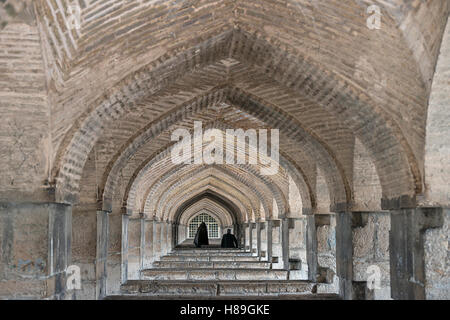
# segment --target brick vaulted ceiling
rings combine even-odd
[[[380,0],[376,1],[354,0],[273,0],[269,1],[211,0],[176,1],[138,0],[48,0],[24,1],[28,6],[18,6],[16,1],[6,1],[18,12],[0,23],[3,27],[15,19],[35,20],[42,44],[48,90],[52,153],[50,158],[49,181],[55,184],[59,201],[84,201],[83,186],[90,179],[85,170],[90,158],[95,157],[97,196],[105,209],[112,209],[114,201],[131,213],[170,215],[185,199],[187,186],[219,190],[238,204],[247,215],[261,215],[258,198],[267,217],[273,213],[272,197],[280,210],[290,210],[286,199],[288,175],[293,177],[302,195],[304,208],[314,210],[317,200],[316,184],[318,171],[324,174],[332,205],[353,202],[353,162],[356,139],[360,140],[376,167],[384,199],[396,199],[403,196],[412,197],[423,192],[423,178],[425,131],[428,97],[440,42],[450,7],[447,0]],[[214,126],[241,128],[280,128],[281,171],[275,177],[257,177],[258,167],[232,167],[178,168],[169,162],[170,132],[180,127],[191,129],[195,120]],[[379,5],[383,12],[381,30],[370,30],[366,24],[366,8],[373,3]],[[70,27],[69,5],[78,5],[81,9],[80,29]],[[24,14],[31,6],[33,19]]]

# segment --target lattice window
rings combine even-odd
[[[194,238],[196,234],[197,230],[199,226],[202,222],[205,222],[208,232],[208,238],[219,238],[219,226],[217,222],[214,218],[209,215],[205,213],[202,213],[191,220],[189,224],[189,231],[188,229],[189,238]]]

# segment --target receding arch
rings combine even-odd
[[[163,122],[165,126],[180,120],[183,116],[207,107],[212,104],[221,102],[227,95],[228,88],[224,87],[212,92],[208,95],[197,98],[193,104],[188,104],[181,106],[177,113],[172,113],[165,119],[149,125],[148,128],[143,129],[140,135],[136,134],[136,139],[130,139],[129,147],[119,155],[118,153],[110,163],[111,173],[107,174],[108,178],[117,174],[122,163],[126,163],[127,159],[144,143],[157,134],[155,132],[160,132],[164,129],[158,124]],[[320,150],[318,157],[323,159],[321,163],[324,169],[327,173],[328,183],[334,187],[332,194],[334,195],[333,199],[338,203],[344,203],[351,198],[351,193],[349,189],[348,182],[344,183],[341,181],[346,181],[343,171],[336,168],[335,159],[329,156],[328,151],[321,149],[321,145],[306,137],[307,133],[298,128],[293,132],[287,128],[294,126],[297,123],[287,115],[283,113],[282,117],[290,126],[279,126],[281,132],[291,136],[293,140],[300,139],[303,135],[303,145],[307,152],[315,152],[316,148]],[[235,95],[232,99],[233,103],[244,106],[244,110],[248,111],[252,114],[263,117],[265,121],[272,119],[272,121],[281,121],[276,119],[274,115],[267,115],[270,111],[265,109],[261,104],[246,99],[253,99],[242,92],[235,92],[239,89],[232,89]],[[106,182],[109,188],[114,188],[114,179],[111,184]],[[277,117],[281,117],[280,109],[277,113]],[[294,121],[292,124],[288,121]],[[135,142],[140,139],[142,141]]]
[[[135,205],[136,191],[141,180],[146,175],[150,175],[152,171],[152,166],[162,159],[169,157],[170,149],[173,144],[168,144],[167,147],[163,147],[161,151],[152,155],[141,164],[132,175],[128,183],[124,196],[123,204],[127,207],[127,212],[131,213]],[[300,167],[292,162],[292,160],[285,160],[289,157],[282,152],[280,152],[280,165],[291,174],[294,180],[299,187],[301,192],[304,205],[304,212],[310,212],[312,207],[311,203],[316,204],[315,196],[311,189],[311,185],[308,178]],[[166,170],[160,173],[162,178],[169,174],[173,174],[182,168],[180,167],[175,167],[167,166]],[[157,180],[160,185],[162,180]]]
[[[244,222],[243,215],[235,204],[227,198],[214,191],[210,190],[206,190],[195,195],[191,198],[187,200],[178,207],[174,215],[174,219],[173,219],[176,223],[180,223],[181,217],[183,213],[188,207],[204,198],[210,199],[212,201],[217,202],[221,206],[227,210],[232,218],[234,224],[242,223]]]
[[[61,191],[60,197],[64,198],[64,193],[63,189],[64,189],[63,185],[67,183],[71,184],[68,180],[64,182],[65,178],[61,178],[63,179],[60,179],[61,184],[61,188],[57,189]],[[387,191],[384,193],[386,198],[392,197],[388,194],[387,190],[389,190],[389,183],[383,183],[382,183],[384,187],[383,189]],[[403,191],[398,191],[392,190],[392,191],[395,196],[396,192],[403,193],[414,193],[414,191],[409,192]],[[346,91],[344,89],[348,89],[348,87],[336,86],[340,89],[343,89],[342,91]],[[402,167],[403,165],[400,159],[399,159],[398,163],[398,167]],[[412,181],[410,179],[407,183],[403,185],[411,186],[410,182]],[[382,176],[386,176],[386,174],[382,172],[380,172],[380,177]],[[368,142],[367,139],[363,140],[366,145]],[[376,154],[373,155],[377,156],[374,158],[378,158],[380,157]],[[377,169],[378,167],[378,171],[380,167],[378,162]],[[64,170],[70,170],[68,167]],[[398,143],[393,144],[398,146]],[[374,147],[369,145],[372,148],[369,148],[369,149],[373,148]],[[403,151],[399,153],[401,155]],[[405,170],[403,170],[403,173],[405,173]],[[76,173],[75,175],[72,177],[76,177]],[[69,187],[68,189],[74,189]],[[383,181],[388,182],[388,180]],[[350,95],[350,97],[352,96],[354,95]],[[407,171],[409,172],[409,168]],[[382,122],[379,123],[382,124]],[[70,154],[70,152],[67,153]],[[405,162],[408,163],[408,161]]]

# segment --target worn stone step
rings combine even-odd
[[[218,247],[202,248],[195,248],[187,247],[181,248],[183,247],[178,248],[178,247],[173,250],[175,251],[186,251],[205,252],[224,251],[233,252],[246,251],[245,249],[241,248],[222,248]]]
[[[288,280],[289,272],[285,270],[277,270],[271,269],[267,270],[261,269],[184,269],[180,268],[174,269],[162,269],[149,269],[141,271],[141,278],[144,280],[188,280],[192,281],[213,280]]]
[[[271,263],[267,262],[253,261],[157,261],[153,263],[153,268],[215,268],[222,269],[229,268],[258,269],[271,269]]]
[[[279,281],[275,280],[257,281],[200,281],[196,282],[186,281],[157,281],[135,280],[131,280],[121,286],[121,290],[122,294],[130,295],[149,296],[195,296],[195,298],[206,296],[223,296],[227,297],[236,296],[268,296],[291,295],[300,295],[313,294],[317,292],[317,284],[307,281]]]
[[[222,296],[202,295],[203,296],[195,295],[136,295],[132,294],[128,295],[124,294],[125,295],[115,295],[109,296],[104,298],[104,300],[191,300],[238,300],[255,300],[255,295],[241,296],[230,296],[226,295]],[[268,295],[258,295],[257,298],[259,300],[274,300],[272,299],[281,300],[343,300],[336,294],[270,294]]]
[[[247,256],[225,255],[227,256],[219,255],[167,255],[160,258],[161,261],[197,261],[201,262],[212,261],[259,261],[259,258],[254,256]]]
[[[243,251],[206,251],[202,252],[188,251],[174,251],[169,253],[169,255],[187,255],[208,256],[218,256],[216,255],[225,256],[251,256],[253,255],[249,252]]]

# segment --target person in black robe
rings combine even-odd
[[[198,228],[194,241],[195,246],[199,248],[203,245],[209,245],[208,234],[207,227],[205,223],[203,221]]]
[[[228,229],[226,234],[224,234],[222,239],[221,246],[223,248],[236,248],[238,247],[238,243],[236,237],[232,234],[231,233],[231,229]]]

